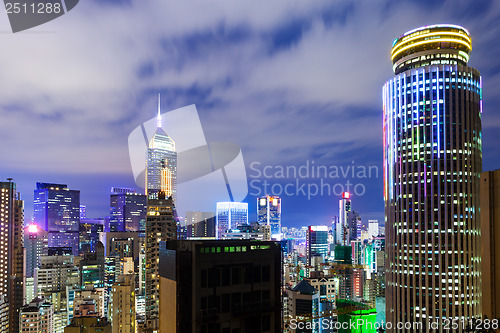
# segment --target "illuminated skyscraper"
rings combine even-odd
[[[350,246],[351,230],[349,220],[349,216],[351,211],[351,207],[350,192],[342,192],[342,199],[339,200],[339,213],[338,224],[336,230],[336,237],[337,243],[343,246]]]
[[[15,333],[19,332],[19,312],[24,300],[24,276],[23,246],[22,241],[23,237],[24,205],[16,189],[16,185],[10,178],[8,182],[0,182],[0,291],[0,332],[8,332]]]
[[[110,198],[110,232],[133,231],[140,231],[144,232],[147,206],[147,196],[142,194],[136,194],[134,189],[116,188],[112,188]]]
[[[238,225],[243,224],[248,224],[248,204],[239,202],[218,202],[216,205],[216,236],[218,239],[222,239],[222,235],[229,229],[235,229]]]
[[[148,207],[146,223],[146,237],[145,241],[146,259],[145,293],[146,307],[146,323],[147,327],[154,330],[158,329],[159,321],[159,298],[160,294],[159,285],[160,281],[159,272],[159,257],[160,241],[174,240],[177,238],[176,213],[172,198],[165,198],[165,194],[161,191],[157,193],[158,199],[148,199]]]
[[[445,319],[460,321],[478,317],[481,311],[479,282],[480,278],[479,217],[479,181],[482,168],[481,127],[482,97],[481,77],[477,70],[467,65],[471,48],[471,39],[467,30],[456,25],[435,25],[419,28],[405,33],[393,42],[392,59],[396,76],[385,84],[383,89],[384,129],[384,188],[388,263],[387,268],[387,320],[393,323],[432,322]],[[457,331],[462,332],[462,324]]]
[[[64,184],[37,183],[37,187],[34,193],[34,223],[48,232],[48,243],[49,247],[71,247],[75,256],[79,255],[79,234],[80,212],[80,190],[71,190]]]
[[[277,240],[281,240],[281,198],[277,196],[267,196],[263,197],[257,198],[257,203],[258,223],[260,224],[271,225],[271,235],[273,239]]]
[[[312,257],[319,256],[325,259],[329,252],[328,237],[328,226],[309,226],[307,232],[306,244],[307,250],[307,259],[309,266],[312,262]]]
[[[25,277],[29,278],[34,277],[34,273],[36,268],[40,267],[40,257],[48,254],[48,245],[47,232],[39,227],[35,224],[30,224],[24,228],[24,244],[26,256],[26,264]]]
[[[146,172],[146,195],[153,197],[157,197],[157,193],[161,191],[165,192],[167,198],[172,196],[175,203],[176,199],[177,179],[177,155],[174,141],[162,130],[162,122],[160,110],[160,96],[158,102],[157,130],[149,142],[149,146],[147,151]]]

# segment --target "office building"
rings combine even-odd
[[[185,220],[187,228],[187,237],[216,237],[216,220],[214,212],[187,211]]]
[[[471,49],[471,40],[468,30],[456,25],[432,25],[409,31],[395,40],[392,49],[392,59],[395,76],[383,86],[384,177],[385,221],[388,261],[386,268],[387,280],[386,320],[395,323],[421,322],[426,323],[446,319],[452,322],[468,321],[481,315],[480,267],[481,263],[479,207],[479,186],[482,167],[481,129],[482,95],[481,77],[477,70],[467,66]],[[461,325],[456,332],[464,332]]]
[[[159,286],[160,282],[159,269],[160,241],[176,240],[176,215],[175,208],[172,197],[165,198],[165,192],[158,192],[157,199],[148,198],[148,209],[146,223],[145,258],[146,262],[145,287],[146,311],[146,326],[154,330],[158,328],[159,312]]]
[[[23,242],[24,204],[20,197],[16,189],[16,185],[9,177],[8,182],[0,182],[0,238],[1,242],[0,251],[0,332],[10,332],[14,333],[19,331],[19,313],[20,309],[23,304],[24,294],[24,265]]]
[[[281,198],[277,196],[266,196],[257,198],[257,207],[258,223],[262,225],[270,225],[272,238],[274,240],[280,241],[282,237],[281,232]]]
[[[104,232],[104,225],[99,223],[91,223],[96,220],[85,219],[81,221],[79,227],[79,252],[82,254],[89,252],[96,252],[96,245],[99,240],[100,233]]]
[[[160,332],[281,332],[281,298],[280,294],[281,278],[281,252],[280,245],[274,242],[230,241],[208,240],[204,241],[176,241],[160,242]]]
[[[482,275],[482,311],[484,318],[495,319],[500,319],[500,170],[484,172],[481,174],[480,189],[481,225],[481,253]]]
[[[371,238],[376,237],[379,235],[379,227],[378,220],[369,220],[368,223],[368,235],[369,239],[373,239]]]
[[[136,331],[135,293],[135,279],[134,275],[119,275],[111,290],[111,294],[109,310],[109,319],[111,323],[113,333],[135,333]]]
[[[114,188],[111,189],[110,202],[110,232],[116,232],[131,231],[136,232],[145,232],[145,225],[147,205],[147,195],[135,193],[135,190],[123,188]]]
[[[344,246],[348,246],[350,244],[351,236],[351,230],[349,222],[349,214],[351,211],[351,201],[349,192],[342,192],[342,199],[339,200],[339,215],[336,230],[336,236],[337,244]]]
[[[71,247],[75,256],[79,255],[79,235],[80,213],[80,191],[76,190],[71,190],[64,184],[37,183],[34,193],[34,223],[44,230],[48,232],[48,247]]]
[[[174,141],[162,130],[162,120],[160,110],[160,96],[158,102],[157,128],[155,133],[151,139],[147,150],[146,171],[146,195],[150,198],[157,198],[158,192],[164,192],[167,198],[172,196],[175,203],[176,199],[177,179],[177,155]]]
[[[248,204],[239,202],[217,202],[216,207],[216,238],[221,239],[223,234],[229,229],[233,229],[242,224],[248,224]]]
[[[328,256],[329,252],[328,237],[328,226],[309,226],[307,232],[306,240],[307,260],[308,265],[312,265],[312,257],[320,257],[324,260]]]
[[[67,302],[67,323],[69,324],[74,316],[75,309],[79,309],[81,305],[86,305],[90,300],[95,306],[95,311],[98,316],[102,317],[106,317],[108,313],[108,301],[109,297],[106,292],[105,288],[95,288],[91,285],[86,285],[83,289],[79,287],[76,288],[69,286],[66,287]]]
[[[53,316],[54,314],[53,307],[51,303],[47,302],[42,298],[37,298],[32,300],[29,304],[22,307],[20,311],[19,333],[54,333],[54,320]]]
[[[80,273],[80,286],[84,287],[88,285],[94,288],[99,288],[104,287],[105,277],[105,255],[104,246],[101,242],[97,242],[95,252],[85,252],[83,258],[79,261]]]
[[[24,245],[26,256],[26,265],[25,274],[26,278],[30,278],[34,277],[34,272],[36,268],[40,266],[40,257],[48,255],[48,233],[35,224],[30,224],[24,228]]]
[[[66,286],[73,286],[75,287],[80,285],[79,276],[79,271],[78,267],[75,267],[73,255],[66,255],[62,256],[56,255],[58,256],[42,256],[40,259],[40,268],[35,268],[35,284],[38,296],[42,296],[50,300],[50,293],[56,291],[66,290]]]

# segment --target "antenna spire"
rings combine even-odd
[[[158,128],[162,128],[162,124],[161,111],[160,96],[160,92],[158,95],[158,109],[157,122],[157,126]]]

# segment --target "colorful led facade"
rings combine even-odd
[[[471,42],[467,29],[452,25],[434,25],[413,30],[397,38],[393,45],[392,58],[396,76],[385,84],[383,90],[384,126],[384,188],[388,263],[387,270],[387,322],[432,322],[445,319],[466,320],[480,316],[480,277],[479,220],[477,216],[479,207],[479,178],[482,167],[481,144],[481,80],[479,71],[467,65]]]

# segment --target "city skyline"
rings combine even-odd
[[[379,166],[379,177],[361,181],[366,187],[366,195],[353,197],[353,205],[363,218],[383,221],[381,104],[380,87],[390,77],[391,65],[387,60],[388,46],[400,32],[435,23],[453,23],[467,27],[474,40],[470,64],[482,71],[484,90],[483,170],[499,169],[500,159],[495,153],[500,118],[495,113],[495,88],[500,85],[499,64],[495,56],[497,31],[493,26],[500,9],[495,2],[437,1],[384,1],[362,5],[350,1],[337,4],[302,4],[297,9],[281,1],[272,10],[261,4],[222,5],[214,11],[207,10],[203,18],[192,12],[193,19],[180,23],[172,12],[186,14],[189,8],[182,4],[158,3],[139,6],[135,1],[91,2],[82,5],[63,18],[19,35],[5,37],[6,52],[0,56],[3,62],[13,64],[4,75],[10,86],[2,93],[2,151],[8,153],[2,164],[3,178],[12,177],[26,201],[26,219],[32,216],[31,194],[37,182],[63,183],[81,192],[81,203],[88,206],[88,217],[108,216],[109,187],[135,187],[127,152],[127,136],[133,128],[155,115],[157,93],[162,92],[162,108],[163,112],[196,103],[208,139],[212,141],[229,141],[241,145],[250,182],[255,173],[249,166],[257,161],[263,166],[299,166],[306,160],[325,166],[374,165]],[[319,224],[329,224],[332,216],[336,215],[338,196],[315,196],[309,200],[303,196],[283,196],[282,222],[285,227],[299,226],[305,217]],[[250,220],[256,220],[256,195],[249,195],[244,202],[249,203]],[[131,41],[139,46],[118,60],[114,55],[122,53]],[[113,28],[126,20],[136,23],[131,30]],[[107,33],[90,42],[88,35],[103,30],[105,25]],[[44,128],[34,145],[27,134],[41,132],[39,125]],[[47,81],[47,70],[61,65],[70,72],[54,70]],[[47,49],[32,59],[30,48]],[[154,11],[168,13],[168,21],[155,15]],[[7,31],[8,21],[2,16],[0,24]],[[369,53],[356,53],[360,47],[370,49]],[[270,182],[284,184],[283,180],[273,177]],[[89,18],[94,18],[92,27],[87,26]],[[370,68],[371,63],[381,64],[374,69]],[[62,59],[60,54],[74,55]],[[31,89],[24,88],[29,81]]]

